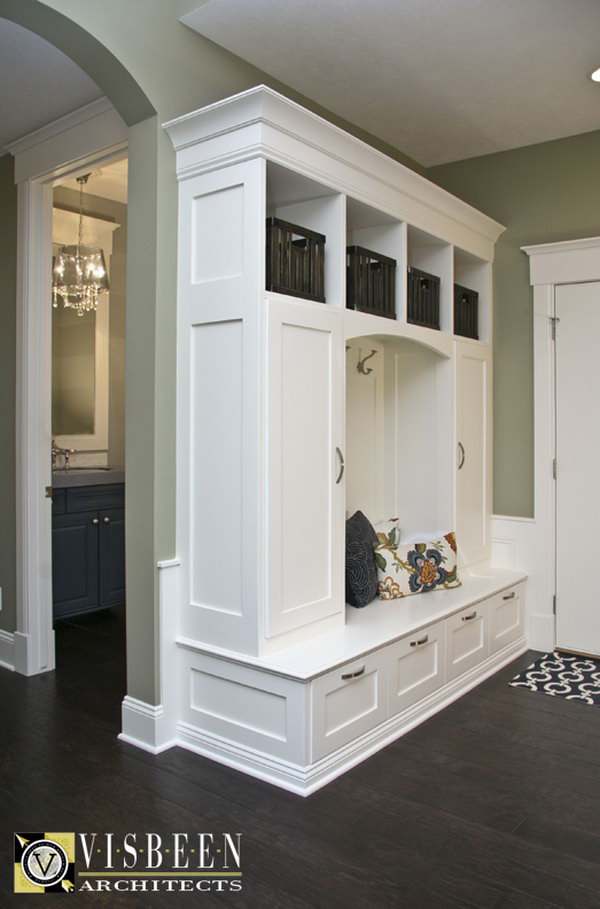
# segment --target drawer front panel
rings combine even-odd
[[[85,511],[124,507],[125,498],[124,491],[124,484],[111,484],[107,485],[66,488],[66,510],[71,513]]]
[[[184,696],[182,719],[192,730],[207,732],[251,749],[300,764],[306,763],[305,757],[307,685],[249,667],[240,665],[206,655],[184,652],[182,654],[182,689]]]
[[[317,760],[360,735],[384,720],[387,715],[386,690],[386,653],[384,649],[339,668],[313,681],[312,686],[313,748],[313,760]]]
[[[446,681],[450,681],[472,668],[489,655],[489,627],[488,602],[483,602],[468,608],[446,619]]]
[[[524,585],[520,584],[496,595],[490,602],[490,652],[495,653],[521,636],[524,630]]]
[[[397,642],[389,647],[389,700],[390,716],[398,713],[425,697],[444,684],[445,666],[445,650],[444,621],[427,627],[419,632]]]

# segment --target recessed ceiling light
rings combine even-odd
[[[592,72],[590,78],[594,81],[596,82],[600,82],[600,68]]]

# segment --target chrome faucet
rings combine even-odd
[[[68,449],[57,446],[55,440],[52,439],[51,455],[52,457],[52,469],[57,469],[57,457],[61,455],[64,457],[64,468],[69,470],[69,458],[71,453],[75,453],[73,449]]]

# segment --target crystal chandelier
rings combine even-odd
[[[88,181],[90,174],[77,177],[80,188],[78,244],[61,246],[54,260],[52,284],[53,307],[58,307],[61,298],[64,306],[76,310],[78,316],[82,316],[86,311],[96,311],[99,295],[109,290],[109,285],[103,251],[100,247],[83,245],[83,187]]]

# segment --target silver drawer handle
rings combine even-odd
[[[513,592],[507,595],[503,596],[503,600],[510,600],[515,598],[515,593],[513,590]]]
[[[475,611],[469,615],[465,616],[462,617],[462,621],[464,622],[472,620],[476,618],[477,616],[477,612]]]
[[[365,664],[361,668],[353,672],[342,674],[341,679],[346,680],[354,679],[363,675],[365,671]]]
[[[339,484],[343,476],[345,467],[345,463],[344,459],[343,454],[339,447],[336,446],[336,453],[338,457],[340,466],[339,473],[336,479],[336,485]]]
[[[459,472],[463,468],[465,461],[465,449],[462,443],[459,440],[458,445],[460,456],[458,467]]]
[[[425,635],[424,637],[418,640],[410,642],[410,646],[413,647],[419,646],[423,645],[427,643],[429,639],[428,635]]]

